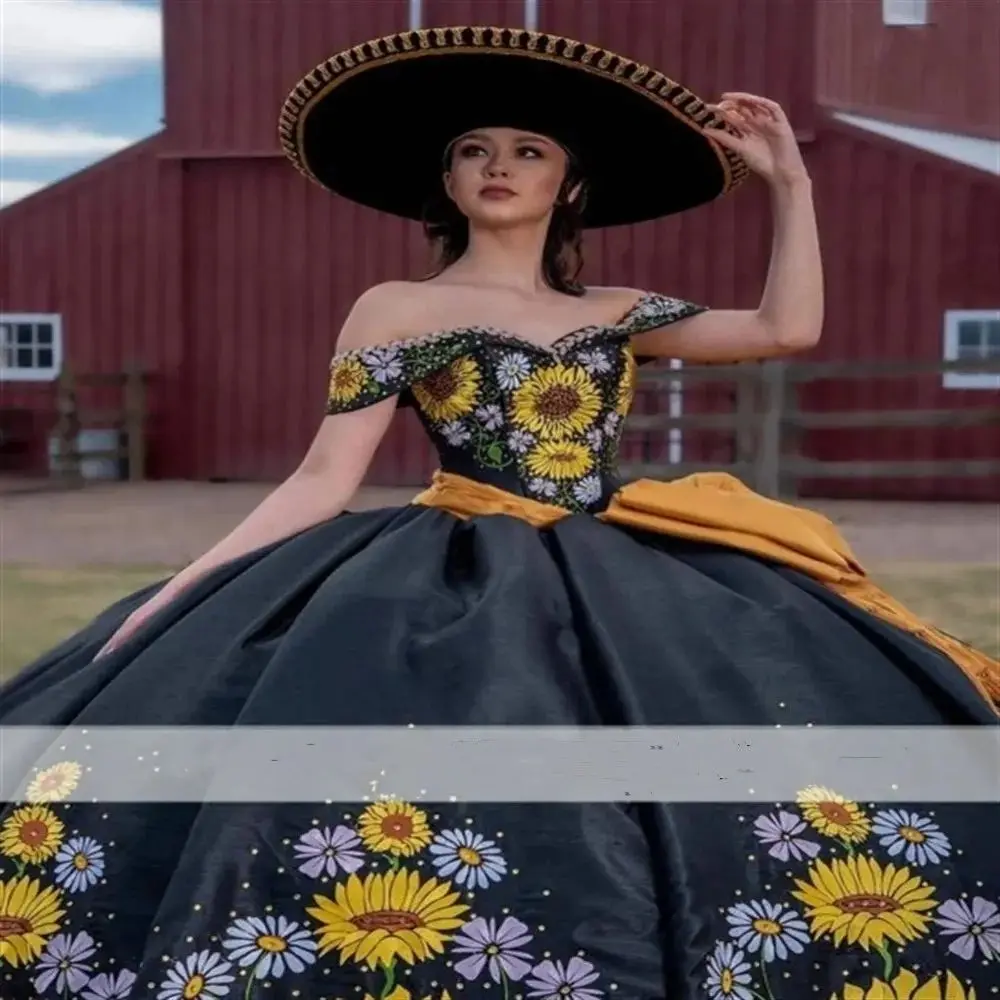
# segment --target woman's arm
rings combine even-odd
[[[669,357],[695,362],[729,362],[778,356],[810,348],[819,341],[823,319],[823,281],[821,257],[811,183],[791,128],[778,104],[748,95],[730,95],[716,108],[741,134],[718,131],[719,141],[739,151],[770,187],[773,218],[773,240],[770,267],[761,302],[756,310],[711,310],[633,337],[636,355]]]

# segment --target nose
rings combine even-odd
[[[485,166],[485,172],[488,177],[505,177],[509,175],[509,169],[505,158],[500,154],[496,154],[490,157]]]

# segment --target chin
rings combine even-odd
[[[547,213],[528,210],[525,206],[509,203],[484,203],[478,202],[466,213],[470,223],[481,228],[505,228],[521,225],[531,225],[536,224],[544,219]]]

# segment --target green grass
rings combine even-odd
[[[82,626],[112,602],[168,574],[171,570],[160,567],[61,569],[9,566],[0,569],[0,677],[8,676]],[[918,565],[896,565],[878,568],[872,575],[881,586],[922,618],[996,657],[1000,657],[1000,581],[997,570],[989,567]]]
[[[169,574],[169,569],[153,567],[62,569],[6,566],[0,569],[0,678],[9,677],[23,666],[86,624],[97,614],[115,601]]]

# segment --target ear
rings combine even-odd
[[[445,192],[449,199],[454,202],[453,185],[453,176],[450,171],[446,171],[442,177],[442,181]]]

